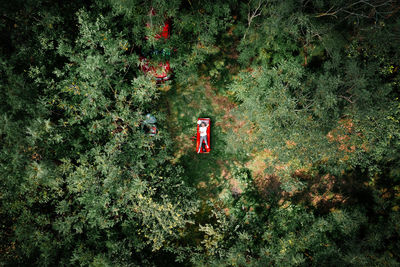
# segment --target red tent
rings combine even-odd
[[[196,148],[196,152],[198,152],[199,151],[199,147],[201,147],[200,152],[198,153],[209,153],[211,149],[210,138],[210,132],[211,122],[210,118],[198,118],[197,123],[197,135]],[[207,149],[207,147],[204,141],[200,145],[200,125],[203,121],[204,122],[207,124],[207,131],[206,129],[207,135],[207,143],[209,147]]]

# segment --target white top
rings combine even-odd
[[[206,136],[207,134],[207,127],[209,126],[204,126],[206,127],[199,127],[200,135],[201,136]]]

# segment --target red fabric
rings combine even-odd
[[[165,39],[169,39],[170,35],[170,21],[168,18],[164,23],[164,25],[161,33],[160,34],[156,34],[155,37],[156,39],[160,39],[161,37]],[[152,16],[156,15],[155,9],[151,8],[149,15]],[[150,24],[148,23],[146,23],[146,27],[150,27]]]
[[[155,35],[154,37],[157,39],[161,39],[161,38],[165,39],[169,39],[170,35],[170,24],[168,19],[167,21],[165,21],[163,28],[161,32],[161,33]],[[150,24],[148,23],[146,23],[146,27],[150,28]],[[146,35],[145,39],[147,40],[148,38]]]
[[[203,152],[202,149],[200,149],[200,153],[209,153],[211,149],[210,136],[211,121],[210,118],[198,118],[197,122],[199,120],[207,121],[205,122],[208,124],[207,131],[207,142],[209,147],[208,149],[206,145],[206,152]],[[200,140],[200,133],[199,129],[200,125],[198,123],[197,125],[197,132],[196,149],[196,154],[199,150],[200,145],[201,147]]]
[[[158,39],[162,38],[167,39],[169,39],[170,35],[170,25],[168,20],[166,20],[164,25],[163,28],[162,32],[160,34],[156,34],[155,38]]]
[[[148,72],[154,77],[160,80],[165,81],[170,79],[170,74],[171,70],[169,61],[159,63],[158,66],[149,66],[149,61],[146,57],[141,57],[140,60],[143,64],[141,68],[143,72],[147,73]],[[164,24],[162,32],[160,34],[156,34],[155,38],[158,39],[162,38],[167,39],[169,39],[170,35],[170,21],[166,20]],[[155,12],[154,9],[151,9],[151,14],[155,16]],[[147,22],[146,27],[150,27],[150,23],[149,25]]]
[[[170,66],[169,61],[164,62],[166,63],[161,62],[157,65],[159,66],[153,66],[149,65],[149,61],[147,58],[143,57],[141,57],[140,60],[141,61],[143,65],[141,67],[142,71],[146,73],[148,72],[156,78],[164,78],[168,76],[170,72]]]

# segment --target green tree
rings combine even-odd
[[[398,4],[394,1],[264,1],[146,1],[126,0],[59,2],[39,1],[0,2],[0,81],[0,265],[57,265],[164,266],[168,265],[201,266],[306,266],[335,265],[342,266],[397,265],[400,260],[399,221],[400,192],[399,177],[400,134]],[[217,192],[202,192],[201,196],[190,183],[191,164],[180,164],[172,157],[173,147],[163,106],[166,95],[161,89],[171,87],[174,94],[208,75],[212,76],[219,91],[234,97],[237,105],[232,114],[241,127],[215,139],[227,142],[226,155],[235,160],[222,178],[213,172]],[[174,52],[170,62],[175,78],[161,85],[139,68],[145,51],[168,49]],[[142,128],[146,113],[152,113],[157,119],[159,133],[151,138]],[[155,38],[168,19],[173,33],[168,40]],[[240,190],[231,192],[230,181],[240,183]]]
[[[114,33],[107,25],[113,17],[96,16],[92,13],[81,10],[77,13],[79,33],[75,40],[58,40],[56,55],[65,62],[54,68],[52,64],[41,66],[31,66],[29,72],[20,77],[24,81],[30,81],[36,92],[27,99],[32,118],[28,120],[15,119],[12,123],[10,117],[20,106],[11,106],[11,111],[3,111],[2,124],[3,147],[2,152],[4,183],[2,192],[9,192],[2,196],[2,211],[7,219],[4,224],[8,235],[4,242],[7,249],[15,250],[6,262],[22,264],[29,262],[40,265],[69,264],[149,264],[153,261],[149,255],[161,249],[167,252],[179,234],[178,230],[191,222],[190,217],[197,209],[197,201],[191,197],[193,190],[182,183],[182,168],[170,164],[168,135],[162,128],[158,136],[151,138],[142,131],[141,125],[145,112],[151,110],[158,95],[155,83],[136,69],[138,57],[135,53],[128,53],[121,44],[127,41],[121,33]],[[37,44],[44,58],[47,43]],[[6,78],[12,79],[12,75],[5,65],[4,70]],[[16,151],[12,158],[8,157],[12,149]],[[16,102],[23,100],[16,97]]]

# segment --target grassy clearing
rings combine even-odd
[[[174,141],[174,161],[183,166],[189,179],[188,184],[197,188],[200,198],[206,201],[221,198],[221,194],[231,191],[240,191],[241,183],[232,177],[232,169],[246,161],[241,159],[230,149],[230,132],[235,131],[242,126],[244,122],[239,122],[233,112],[236,106],[226,87],[239,69],[235,61],[237,55],[229,45],[229,50],[218,48],[218,52],[209,58],[206,64],[200,65],[198,78],[192,80],[191,84],[185,86],[173,81],[169,91],[165,93],[165,106],[167,115],[168,129]],[[190,139],[196,135],[196,123],[198,117],[209,117],[211,121],[211,154],[197,154],[195,139]],[[231,44],[232,40],[228,38],[227,43]]]
[[[185,167],[187,175],[190,179],[189,184],[198,188],[201,196],[205,197],[209,197],[217,193],[217,187],[223,182],[221,179],[222,170],[227,167],[222,162],[229,162],[232,156],[226,153],[226,136],[219,123],[223,118],[224,114],[217,109],[213,103],[213,95],[216,92],[210,87],[208,80],[204,78],[187,87],[183,87],[179,85],[173,86],[167,95],[168,115],[167,119],[169,130],[174,141],[174,154],[175,162],[178,162]],[[196,135],[196,122],[198,117],[207,117],[211,118],[211,146],[212,150],[210,154],[196,154],[196,148],[195,141],[190,139]]]

